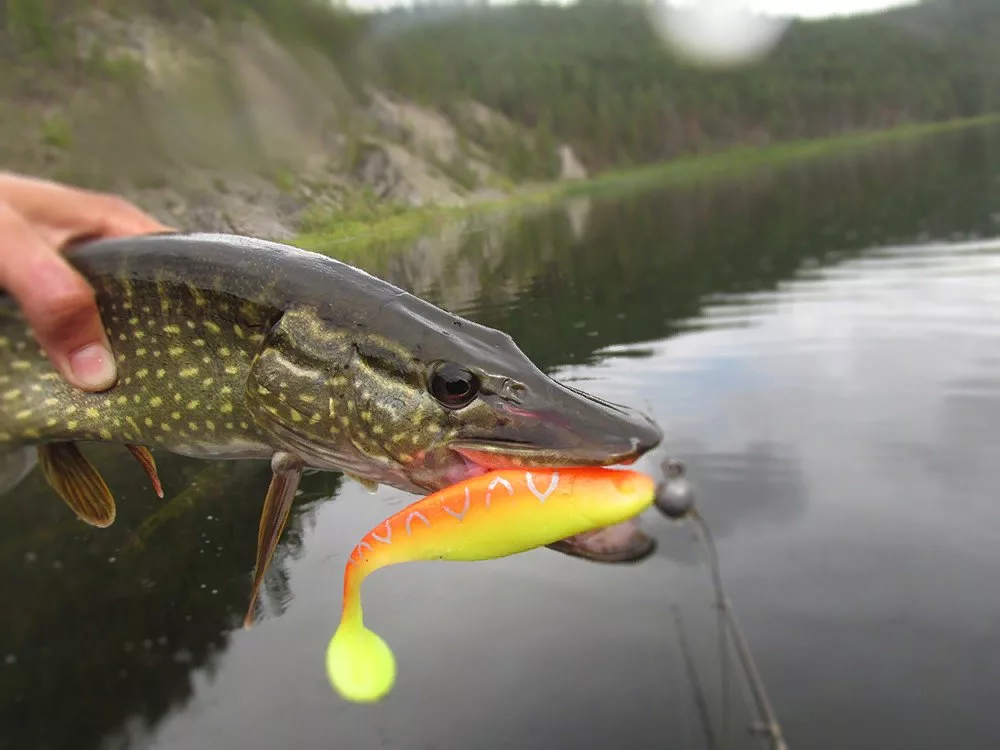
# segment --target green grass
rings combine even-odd
[[[666,185],[740,176],[759,168],[836,155],[849,151],[973,127],[1000,124],[1000,113],[932,123],[911,124],[885,130],[860,132],[826,138],[786,142],[763,148],[743,147],[707,155],[693,156],[637,168],[604,172],[587,180],[529,185],[515,191],[504,199],[473,201],[458,207],[427,207],[410,208],[395,206],[374,207],[367,203],[362,206],[347,205],[344,210],[322,217],[314,217],[307,229],[293,241],[298,247],[328,253],[336,245],[407,239],[433,231],[453,221],[471,216],[551,204],[573,196],[624,192]]]
[[[811,139],[785,142],[762,148],[742,147],[708,155],[687,157],[670,162],[631,169],[605,172],[586,182],[568,185],[563,194],[588,193],[621,187],[628,188],[706,178],[738,176],[754,169],[766,166],[777,166],[795,161],[838,155],[844,152],[974,127],[1000,124],[1000,113],[932,123],[910,124],[884,130],[859,132],[819,139]]]
[[[63,150],[68,149],[72,146],[73,140],[71,128],[68,122],[60,114],[53,114],[44,120],[41,130],[42,140],[46,145]]]
[[[310,218],[311,229],[298,236],[292,243],[299,247],[322,252],[327,252],[332,244],[406,239],[439,229],[452,221],[478,213],[489,213],[525,202],[527,195],[518,194],[509,199],[490,201],[476,201],[464,206],[431,206],[410,208],[399,206],[387,206],[383,212],[364,211],[357,215],[347,206],[345,210],[329,214],[326,225]]]

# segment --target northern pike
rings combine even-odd
[[[8,490],[24,476],[35,456],[49,484],[83,522],[106,527],[115,519],[115,500],[98,471],[80,449],[80,443],[99,442],[127,445],[160,490],[151,448],[200,459],[269,459],[273,475],[263,503],[246,625],[252,622],[260,584],[285,525],[304,468],[344,472],[372,489],[380,483],[424,495],[493,469],[515,467],[605,466],[634,461],[661,442],[660,428],[643,415],[556,382],[537,368],[508,335],[453,314],[362,270],[320,254],[269,241],[227,234],[170,233],[90,241],[74,247],[66,256],[92,285],[118,368],[117,382],[103,393],[83,393],[65,383],[39,347],[19,309],[8,295],[0,295],[0,440]]]
[[[483,561],[517,554],[579,533],[631,519],[653,504],[656,488],[651,477],[634,471],[591,467],[565,470],[497,470],[447,487],[405,507],[372,529],[354,548],[345,566],[341,622],[329,643],[326,658],[327,674],[332,686],[345,698],[359,703],[381,700],[392,688],[396,674],[395,656],[382,638],[364,625],[360,592],[363,581],[375,571],[389,565],[420,560]]]

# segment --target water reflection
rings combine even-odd
[[[653,348],[641,371],[611,356],[585,369],[592,388],[648,394],[660,422],[671,428],[666,452],[686,456],[699,483],[713,488],[700,492],[706,517],[731,533],[719,541],[730,590],[762,661],[792,745],[874,747],[891,739],[893,746],[939,747],[961,734],[963,747],[994,747],[996,731],[984,698],[1000,671],[990,626],[1000,611],[987,583],[1000,563],[1000,523],[994,489],[1000,476],[994,457],[1000,442],[994,417],[1000,415],[1000,305],[1000,288],[996,285],[1000,240],[897,248],[788,280],[777,294],[716,297],[724,312]],[[763,444],[781,458],[768,493],[776,496],[797,477],[803,484],[773,523],[739,524],[759,467],[724,460]],[[661,553],[671,555],[670,536],[662,533]],[[649,394],[651,376],[659,387]]]
[[[212,673],[229,644],[230,633],[239,627],[246,603],[257,532],[255,517],[270,475],[266,462],[195,462],[160,453],[156,456],[167,493],[167,502],[159,501],[136,466],[111,448],[90,451],[118,499],[119,517],[111,529],[96,531],[77,521],[36,471],[0,505],[0,561],[7,604],[0,626],[0,651],[7,663],[0,671],[2,710],[0,746],[15,748],[96,748],[127,719],[149,727],[190,700],[192,670]],[[266,585],[265,604],[278,608],[291,597],[285,572],[288,558],[297,555],[311,524],[315,501],[307,497],[296,509]],[[340,475],[311,475],[302,488],[313,497],[336,494]],[[152,527],[141,546],[133,544],[144,523]]]
[[[362,266],[511,334],[540,365],[603,396],[650,409],[668,432],[663,451],[639,466],[654,471],[665,454],[685,459],[719,546],[728,587],[793,748],[942,747],[961,735],[963,748],[993,747],[996,734],[983,699],[1000,673],[992,625],[1000,611],[985,591],[998,562],[1000,519],[993,509],[1000,400],[996,243],[940,244],[998,233],[1000,154],[997,135],[972,132],[758,174],[735,183],[713,182],[613,200],[373,255]],[[507,560],[467,566],[406,565],[366,584],[366,615],[397,651],[401,667],[397,691],[381,706],[360,709],[337,702],[322,679],[321,654],[336,622],[343,557],[356,539],[406,497],[384,488],[374,497],[328,473],[308,476],[267,582],[264,619],[252,632],[240,631],[267,472],[266,463],[207,463],[156,455],[168,487],[166,501],[157,500],[134,461],[111,450],[94,452],[120,502],[116,525],[100,532],[79,525],[37,474],[0,502],[0,570],[7,607],[0,623],[0,748],[376,747],[497,748],[702,747],[702,736],[671,626],[670,602],[680,602],[714,721],[722,704],[710,588],[688,533],[652,516],[643,522],[661,541],[659,556],[637,567],[601,567],[542,550]],[[745,710],[730,723],[735,747],[747,746]]]
[[[591,361],[595,351],[611,346],[658,340],[700,323],[706,308],[721,296],[762,292],[781,293],[781,284],[799,272],[850,259],[874,249],[904,243],[988,236],[1000,230],[996,208],[999,189],[993,165],[1000,159],[996,134],[964,133],[773,170],[765,170],[735,182],[711,182],[595,203],[589,213],[587,235],[577,240],[571,218],[565,213],[452,236],[442,243],[419,242],[413,250],[420,263],[400,264],[410,253],[357,259],[362,265],[404,287],[472,317],[510,332],[526,352],[547,367]]]

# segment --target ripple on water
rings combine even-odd
[[[697,317],[687,319],[680,324],[681,337],[723,330],[732,333],[730,344],[720,343],[723,348],[736,348],[762,357],[822,350],[837,351],[904,338],[925,340],[929,345],[925,356],[941,356],[930,344],[954,349],[995,340],[1000,333],[1000,240],[948,244],[880,248],[859,259],[824,268],[812,267],[772,290],[712,295]],[[674,353],[674,366],[684,369],[683,352]],[[989,365],[994,361],[988,350],[981,353]]]

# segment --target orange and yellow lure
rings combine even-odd
[[[370,531],[352,552],[345,568],[342,619],[327,648],[326,661],[328,676],[335,690],[351,702],[379,701],[391,690],[396,678],[396,661],[387,643],[363,624],[360,588],[363,580],[377,569],[392,564],[420,560],[474,561],[500,558],[540,547],[576,534],[628,520],[648,508],[654,502],[655,488],[653,479],[636,471],[604,468],[581,468],[554,470],[496,470],[441,490],[409,505]]]

